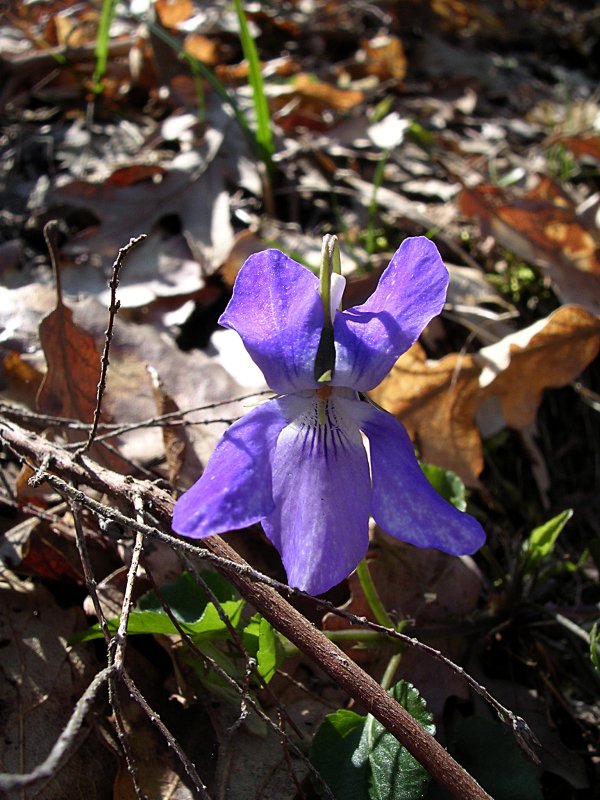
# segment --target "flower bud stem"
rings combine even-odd
[[[319,291],[323,305],[324,317],[324,322],[315,360],[314,375],[317,382],[321,384],[328,383],[332,380],[335,366],[335,351],[331,302],[331,278],[334,271],[341,275],[341,267],[339,247],[337,236],[328,234],[323,237],[320,271],[320,286]]]

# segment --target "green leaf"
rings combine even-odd
[[[312,764],[325,781],[336,800],[369,800],[368,784],[369,772],[368,762],[355,761],[354,756],[358,748],[367,718],[345,709],[341,709],[333,713],[327,715],[313,738],[309,757]],[[327,797],[323,786],[313,776],[313,784],[320,797]]]
[[[279,635],[269,622],[259,614],[255,614],[243,630],[243,642],[250,656],[256,659],[258,671],[265,681],[269,682],[275,673],[276,669],[285,661],[285,652]]]
[[[465,511],[467,507],[465,485],[458,475],[450,470],[445,470],[437,466],[425,463],[421,463],[421,467],[427,478],[431,484],[441,496],[461,511]]]
[[[475,717],[459,720],[453,732],[450,752],[495,800],[543,800],[543,795],[536,767],[524,756],[510,732],[503,726],[491,720]]]
[[[228,628],[213,603],[208,602],[208,596],[188,573],[183,573],[176,581],[161,588],[161,593],[181,627],[196,643],[216,638],[226,638],[229,634]],[[178,634],[177,629],[163,608],[156,594],[152,591],[142,596],[129,616],[127,630],[127,634]],[[234,627],[239,626],[244,603],[243,599],[235,599],[235,590],[227,581],[217,574],[206,571],[200,573],[220,602],[222,609]],[[69,640],[71,644],[99,638],[103,635],[99,625],[95,624],[88,630],[77,634]],[[110,634],[116,633],[119,623],[119,617],[107,621]]]
[[[532,531],[528,539],[524,544],[523,548],[524,552],[524,562],[523,569],[526,574],[530,572],[537,567],[540,562],[547,558],[552,554],[558,537],[568,521],[573,516],[573,509],[567,509]]]
[[[371,716],[363,717],[346,710],[341,710],[327,716],[314,737],[310,755],[311,762],[327,783],[336,800],[420,800],[423,796],[430,779],[429,774],[383,725]],[[417,690],[409,683],[401,681],[388,692],[432,735],[435,731],[432,718]],[[322,797],[326,796],[322,787],[315,782],[315,787]]]
[[[209,601],[209,597],[190,573],[184,572],[172,584],[167,584],[160,588],[160,592],[177,620],[181,622],[194,622],[200,618]],[[200,576],[219,601],[222,602],[239,599],[232,585],[218,573],[206,570],[200,572]],[[154,591],[150,591],[140,597],[135,608],[139,610],[153,611],[164,614],[162,604]]]
[[[421,765],[380,722],[368,716],[359,747],[359,754],[367,755],[370,766],[369,795],[370,800],[418,800],[423,797],[430,779],[429,773]],[[389,692],[430,734],[436,733],[432,715],[427,709],[425,702],[413,685],[401,680]]]

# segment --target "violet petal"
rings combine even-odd
[[[254,409],[235,423],[226,431],[213,452],[200,479],[177,500],[174,509],[172,527],[179,534],[195,538],[200,538],[248,526],[260,520],[272,511],[274,504],[272,490],[271,459],[277,437],[289,421],[278,399],[267,402]]]
[[[279,251],[270,249],[250,256],[241,269],[234,284],[233,295],[218,323],[233,329],[240,335],[249,354],[262,371],[269,386],[276,392],[285,394],[315,387],[314,364],[324,319],[323,305],[319,293],[319,280],[310,271]]]
[[[424,237],[407,238],[394,255],[389,265],[382,275],[375,291],[365,303],[337,313],[334,322],[334,336],[336,344],[336,364],[332,384],[351,387],[359,391],[367,391],[379,384],[390,370],[398,357],[414,343],[428,322],[442,310],[448,285],[448,274],[435,245]]]
[[[432,547],[453,555],[472,554],[484,544],[485,534],[479,523],[467,513],[461,512],[442,498],[431,485],[418,464],[411,441],[405,429],[395,417],[370,405],[362,404],[360,426],[369,439],[373,490],[371,513],[378,524],[389,534],[419,547]]]
[[[370,478],[367,458],[358,427],[343,411],[342,404],[332,399],[327,404],[325,425],[319,425],[316,399],[284,398],[291,406],[303,402],[303,412],[279,435],[273,465],[273,491],[276,509],[263,521],[264,530],[281,555],[290,585],[313,594],[323,593],[347,577],[365,554],[368,546],[368,525],[370,501]]]

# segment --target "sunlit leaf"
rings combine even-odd
[[[553,551],[558,537],[573,514],[573,509],[567,509],[533,530],[524,545],[525,559],[525,571],[529,572],[533,569],[542,561],[550,556]]]
[[[363,717],[351,711],[341,710],[326,716],[313,741],[310,757],[311,761],[328,785],[336,800],[421,800],[430,779],[428,773],[385,727],[371,716]],[[430,734],[435,732],[432,717],[418,691],[409,683],[400,680],[389,692]],[[328,796],[316,780],[314,784],[321,797]]]

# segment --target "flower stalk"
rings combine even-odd
[[[328,234],[323,237],[320,267],[319,292],[323,306],[324,318],[323,327],[316,355],[314,371],[315,380],[320,384],[328,383],[332,380],[335,367],[335,350],[332,305],[332,276],[334,272],[341,274],[340,256],[337,236]],[[324,424],[320,409],[319,416],[319,423]],[[321,404],[319,409],[323,408],[324,415],[324,408]]]

